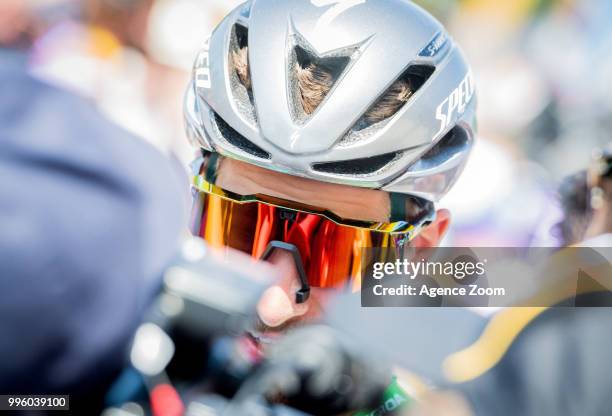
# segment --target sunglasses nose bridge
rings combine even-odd
[[[296,292],[296,304],[300,304],[304,303],[309,299],[310,293],[310,286],[298,248],[293,244],[274,240],[269,243],[260,260],[267,261],[271,256],[275,250],[281,250],[289,252],[292,255],[300,281],[300,287]]]

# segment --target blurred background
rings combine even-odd
[[[546,246],[559,244],[559,238],[551,228],[561,218],[555,192],[562,178],[585,167],[594,148],[611,142],[612,114],[612,9],[611,0],[422,0],[417,2],[437,16],[466,52],[474,70],[478,85],[480,139],[462,179],[441,204],[451,210],[455,220],[445,244],[461,246]],[[183,135],[182,99],[194,57],[210,31],[240,0],[2,0],[0,19],[0,42],[21,42],[27,37],[31,72],[38,77],[88,97],[93,100],[107,117],[185,163],[194,155]],[[33,3],[45,27],[29,27],[11,12],[11,3],[16,7],[23,1]]]

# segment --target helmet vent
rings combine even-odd
[[[230,41],[229,56],[229,78],[233,99],[240,113],[252,124],[257,124],[257,119],[254,102],[252,84],[252,80],[250,72],[250,66],[248,54],[248,28],[238,23],[234,25]]]
[[[297,124],[302,124],[308,120],[324,102],[326,98],[332,91],[351,61],[350,57],[356,48],[349,48],[341,54],[336,54],[329,56],[319,56],[298,34],[292,37],[296,43],[291,50],[289,61],[288,75],[289,89],[289,98],[292,118]]]
[[[215,125],[218,135],[228,143],[246,153],[261,159],[271,159],[270,154],[247,139],[235,130],[216,113],[214,113]]]
[[[312,166],[315,171],[326,173],[341,175],[369,175],[377,173],[389,166],[401,157],[401,152],[394,152],[373,157],[335,162],[317,163]]]
[[[353,130],[358,131],[362,130],[368,127],[382,122],[394,116],[409,102],[411,97],[420,89],[431,76],[435,70],[434,66],[418,65],[413,65],[408,68],[378,99],[368,110],[355,125]]]
[[[441,139],[432,147],[415,163],[408,170],[412,172],[425,171],[443,164],[457,155],[462,154],[471,146],[470,138],[465,129],[459,126],[455,126]]]
[[[370,137],[380,130],[403,108],[427,81],[435,71],[435,67],[427,65],[412,65],[386,90],[356,123],[353,127],[337,144],[338,147],[348,147],[355,143]]]

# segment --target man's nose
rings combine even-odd
[[[257,311],[260,319],[266,326],[274,328],[280,326],[294,318],[305,315],[308,311],[308,302],[296,304],[296,291],[301,288],[300,280],[296,268],[294,259],[290,253],[282,250],[275,250],[269,260],[272,263],[280,270],[282,276],[280,280],[266,290],[261,297],[257,306]]]

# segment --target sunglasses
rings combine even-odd
[[[369,248],[382,248],[402,250],[420,231],[435,219],[435,208],[430,201],[402,194],[389,193],[392,208],[389,222],[378,222],[340,217],[330,210],[262,194],[241,195],[215,185],[220,159],[219,154],[206,152],[204,156],[193,163],[193,187],[192,234],[206,240],[209,245],[217,249],[230,248],[240,250],[258,259],[267,260],[275,250],[289,251],[293,257],[301,282],[301,287],[296,294],[296,303],[306,302],[311,287],[324,288],[341,288],[358,290],[361,283],[361,270],[372,261],[383,261],[383,259],[372,259]]]

